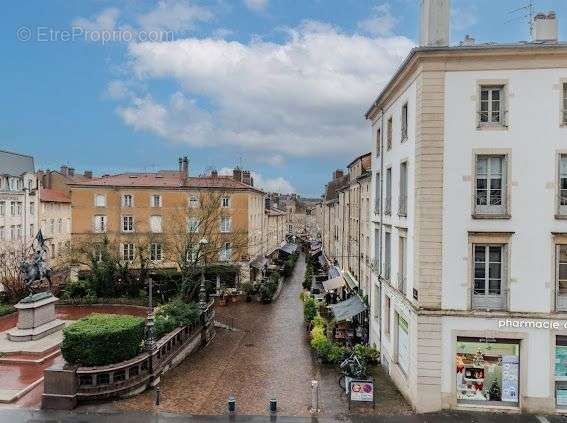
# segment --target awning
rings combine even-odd
[[[333,290],[341,287],[344,286],[344,282],[343,278],[339,276],[322,282],[323,286],[326,291],[333,291]]]
[[[351,290],[354,290],[357,286],[358,288],[358,283],[354,277],[347,271],[346,270],[343,274],[344,279],[346,280],[347,284]]]
[[[268,262],[268,259],[262,255],[260,255],[256,257],[250,262],[250,266],[255,268],[259,270],[262,270]]]
[[[318,260],[321,266],[324,267],[326,264],[326,260],[324,256],[322,255],[321,254],[318,258]]]
[[[350,320],[355,316],[365,311],[367,307],[357,295],[355,295],[350,298],[342,302],[336,304],[330,305],[333,314],[337,322],[343,321]]]
[[[341,275],[341,273],[339,269],[335,266],[331,266],[328,271],[328,275],[329,279],[332,279]]]
[[[322,251],[320,247],[319,247],[315,249],[312,249],[310,252],[311,256],[315,256],[319,254],[321,254]]]
[[[285,253],[290,254],[290,255],[295,253],[297,250],[297,245],[292,243],[288,243],[283,246],[279,249]]]

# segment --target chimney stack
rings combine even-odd
[[[464,40],[460,42],[460,46],[474,46],[476,39],[467,34],[464,39]]]
[[[183,161],[182,157],[179,157],[178,160],[178,169],[180,174],[182,173],[183,169]]]
[[[333,174],[333,180],[337,179],[344,176],[344,171],[341,169],[337,169]]]
[[[238,167],[237,167],[233,169],[233,179],[239,182],[242,182],[242,170]]]
[[[214,178],[218,177],[218,171],[215,169],[214,168],[211,172],[211,177],[215,177]]]
[[[547,15],[544,13],[539,13],[535,16],[534,21],[534,27],[533,42],[558,42],[558,24],[555,11],[550,11]]]
[[[92,179],[93,175],[93,172],[89,170],[85,170],[84,173],[84,177],[90,179]]]
[[[450,14],[451,4],[450,0],[421,0],[420,39],[420,47],[442,47],[449,46],[450,34]]]
[[[189,175],[189,164],[188,157],[186,156],[184,156],[182,160],[182,174],[184,178],[187,178]]]

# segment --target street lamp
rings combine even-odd
[[[206,300],[205,277],[206,263],[207,257],[206,252],[203,255],[204,262],[204,266],[202,267],[200,287],[199,296],[199,304],[201,311],[205,310],[207,306]],[[206,238],[202,238],[199,242],[202,250],[205,250],[208,244],[208,240]]]

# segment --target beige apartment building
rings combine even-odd
[[[72,205],[72,241],[75,245],[106,237],[112,239],[122,259],[135,265],[140,256],[138,249],[143,248],[154,266],[161,268],[176,268],[182,254],[192,254],[182,249],[188,242],[195,247],[204,239],[207,243],[207,251],[214,252],[207,255],[208,262],[232,262],[240,265],[240,282],[249,281],[250,269],[249,264],[254,258],[265,255],[263,237],[264,215],[264,193],[251,185],[252,179],[242,182],[242,170],[235,169],[233,176],[219,176],[215,171],[207,176],[189,176],[189,162],[186,157],[179,160],[179,170],[170,170],[151,173],[125,173],[69,182]]]
[[[356,158],[347,166],[348,173],[344,174],[342,170],[334,171],[333,180],[327,184],[322,204],[321,231],[324,252],[328,259],[339,266],[349,286],[358,288],[362,296],[367,295],[369,290],[371,262],[370,258],[369,211],[371,195],[371,154],[367,153]]]
[[[45,188],[40,188],[39,195],[40,202],[39,215],[39,222],[48,250],[50,260],[50,264],[53,269],[57,269],[66,263],[68,256],[71,238],[71,198],[63,192]]]

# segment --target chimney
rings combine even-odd
[[[60,173],[65,176],[68,176],[69,174],[69,167],[65,165],[62,165],[60,168]]]
[[[464,40],[460,42],[460,46],[474,46],[476,39],[467,34],[464,39]]]
[[[183,178],[187,178],[189,175],[189,164],[188,157],[186,156],[184,156],[182,160],[182,166],[181,173]]]
[[[89,178],[87,179],[92,179],[93,175],[93,172],[89,170],[85,170],[84,173],[84,177]]]
[[[233,169],[233,179],[239,182],[242,182],[242,170],[238,167],[237,167]]]
[[[333,174],[333,180],[337,179],[344,176],[344,171],[341,169],[337,169]]]
[[[70,176],[74,176],[75,172],[75,169],[71,167],[69,167],[68,170],[68,175]]]
[[[211,177],[215,177],[214,178],[218,177],[218,171],[215,169],[211,171]]]
[[[266,196],[265,201],[265,209],[267,210],[271,209],[271,201],[272,201],[270,197],[271,196]]]
[[[449,36],[450,32],[449,28],[451,3],[450,0],[421,0],[420,47],[442,47],[449,46]]]
[[[250,171],[242,171],[242,181],[243,183],[248,185],[252,185],[251,176]]]
[[[180,174],[182,173],[183,167],[183,160],[180,156],[178,159],[178,169]]]
[[[543,13],[539,13],[535,16],[534,21],[534,27],[533,42],[554,42],[558,41],[558,23],[556,18],[556,14],[554,11],[550,11],[547,15]]]

